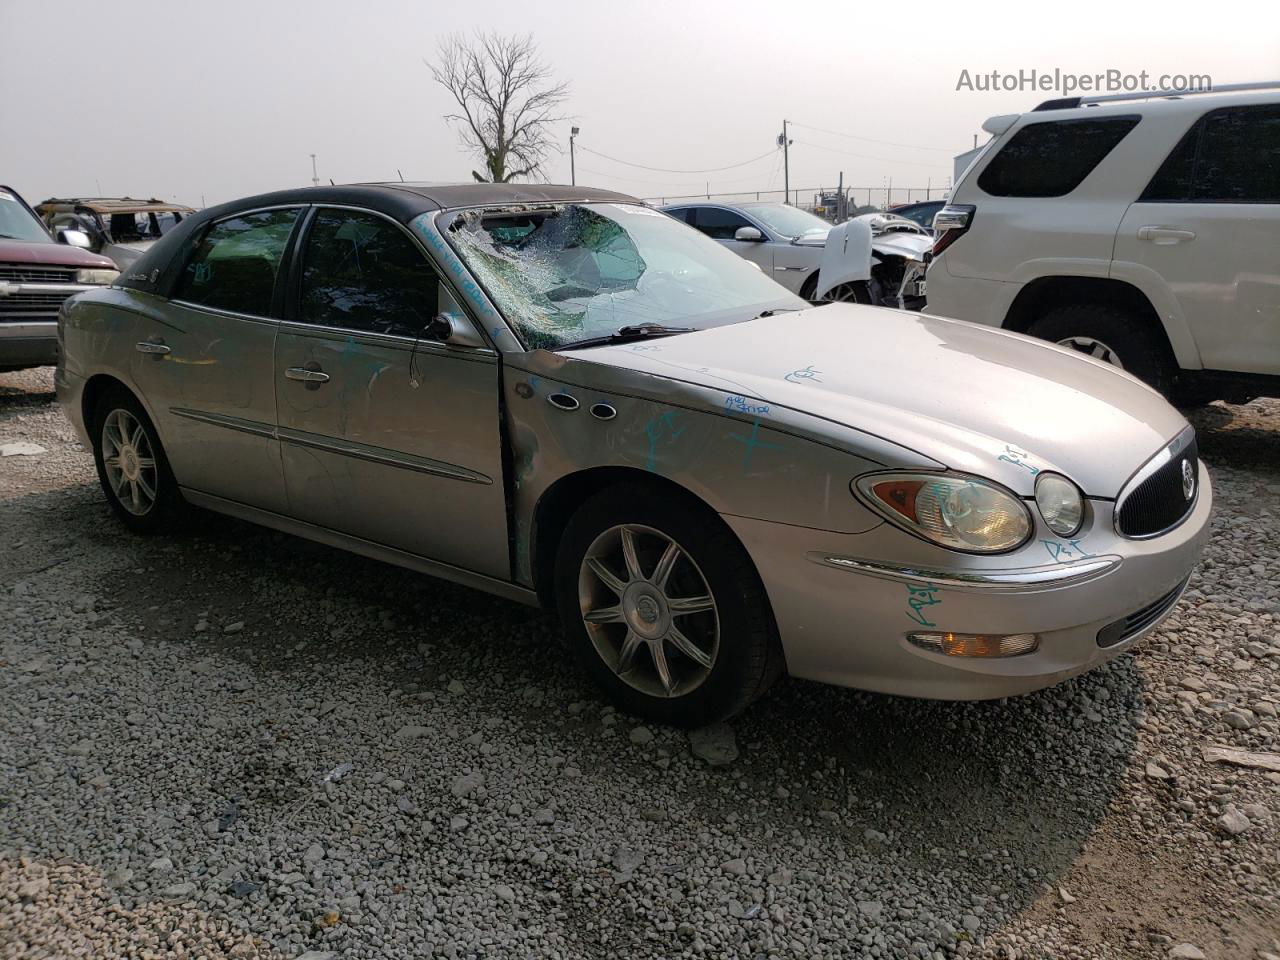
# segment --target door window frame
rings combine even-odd
[[[411,230],[395,218],[380,211],[352,204],[317,202],[307,206],[297,234],[289,250],[289,262],[281,324],[294,333],[311,331],[397,345],[415,345],[418,352],[425,350],[443,353],[465,353],[497,356],[497,352],[489,343],[488,333],[472,314],[469,307],[447,279],[444,271]],[[473,329],[487,344],[479,347],[445,343],[433,339],[311,323],[301,319],[301,288],[306,246],[315,217],[322,210],[337,210],[369,215],[384,220],[398,228],[423,259],[423,266],[434,274],[438,282]]]
[[[175,273],[167,299],[171,302],[187,308],[229,317],[261,322],[279,322],[283,315],[286,280],[282,280],[288,271],[301,226],[309,209],[307,204],[290,203],[263,206],[236,211],[202,225],[194,235],[186,241],[187,248]],[[265,315],[228,310],[217,306],[189,301],[176,296],[182,276],[210,231],[219,224],[255,214],[276,210],[298,210],[298,215],[294,221],[276,270],[269,313]]]
[[[1196,196],[1197,178],[1201,161],[1201,149],[1208,126],[1215,116],[1233,112],[1249,112],[1276,109],[1277,103],[1270,102],[1217,107],[1202,113],[1175,142],[1162,160],[1134,203],[1144,203],[1214,205],[1280,205],[1280,198],[1268,200],[1260,199],[1203,198]],[[1191,167],[1188,177],[1186,197],[1178,199],[1162,198],[1154,188],[1174,158],[1188,147],[1192,148]]]

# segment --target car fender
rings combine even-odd
[[[546,351],[532,351],[519,358],[504,358],[504,421],[510,453],[510,485],[517,580],[530,584],[535,531],[532,526],[541,499],[557,482],[578,473],[605,468],[629,471],[639,479],[648,474],[676,484],[722,515],[760,518],[794,526],[854,533],[874,528],[883,521],[854,497],[849,484],[858,475],[888,466],[938,468],[938,463],[883,439],[851,430],[837,439],[826,422],[820,435],[807,415],[749,395],[727,382],[722,390]]]
[[[1186,370],[1196,370],[1204,368],[1199,351],[1178,300],[1163,277],[1156,271],[1142,264],[1126,261],[1111,261],[1109,277],[1127,283],[1144,295],[1159,318],[1161,325],[1180,368]]]

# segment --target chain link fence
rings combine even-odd
[[[772,190],[654,196],[643,198],[643,202],[655,206],[703,201],[730,204],[764,201],[784,202],[829,219],[840,219],[874,211],[882,211],[901,204],[944,199],[948,190],[945,186],[905,187],[883,185],[879,187],[845,186],[842,191],[839,187],[794,188],[789,191]]]

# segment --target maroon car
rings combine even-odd
[[[60,230],[56,241],[24,200],[12,189],[0,183],[0,372],[55,363],[57,351],[57,316],[62,303],[71,295],[113,282],[118,273],[112,261],[87,250],[89,238],[80,231]]]

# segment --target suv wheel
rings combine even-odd
[[[1166,395],[1171,387],[1173,370],[1164,345],[1145,325],[1143,320],[1120,308],[1107,304],[1082,303],[1062,306],[1053,309],[1031,324],[1027,331],[1030,335],[1053,342],[1125,370]]]
[[[664,724],[685,727],[701,726],[736,714],[762,694],[781,671],[782,657],[762,584],[746,552],[718,520],[700,508],[631,484],[601,492],[584,504],[568,524],[558,550],[555,597],[569,645],[595,681],[617,703],[630,712]]]
[[[96,406],[91,425],[95,463],[101,485],[113,510],[129,529],[144,534],[171,532],[187,518],[190,508],[181,495],[153,425],[138,401],[123,388],[106,391]]]

